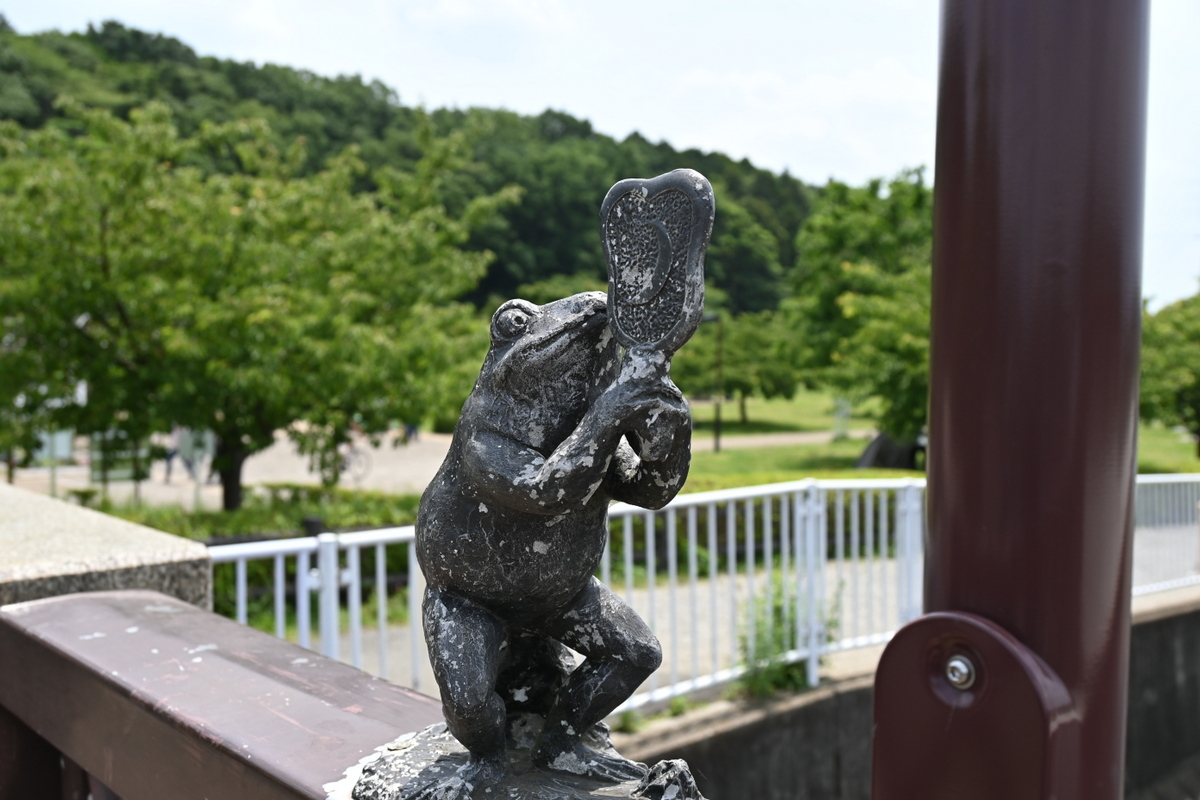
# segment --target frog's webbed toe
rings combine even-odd
[[[400,792],[398,800],[470,800],[474,791],[500,783],[508,775],[504,764],[472,759],[457,770],[454,774],[423,781],[419,777],[409,782]]]
[[[615,754],[610,755],[597,752],[577,742],[573,745],[557,752],[552,757],[542,748],[534,754],[534,762],[539,766],[550,771],[586,777],[595,780],[610,783],[619,783],[627,781],[639,781],[645,778],[650,770],[645,764],[627,759]]]
[[[473,786],[457,776],[437,778],[432,781],[422,783],[415,780],[406,785],[399,796],[399,800],[470,800]]]

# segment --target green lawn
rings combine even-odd
[[[720,453],[698,452],[693,455],[692,467],[683,492],[695,492],[797,480],[807,478],[874,478],[923,476],[923,473],[898,470],[856,470],[854,465],[869,440],[859,439],[812,445],[795,445],[748,449],[724,449]],[[735,401],[722,404],[722,438],[753,434],[832,431],[834,426],[834,399],[826,393],[801,390],[792,400],[751,398],[746,402],[747,423],[741,423],[739,404]],[[712,439],[714,404],[710,401],[691,401],[696,439]],[[847,424],[850,430],[872,429],[874,424],[869,403],[865,408],[857,408]]]
[[[834,402],[832,397],[825,393],[801,390],[792,400],[749,398],[746,403],[747,423],[740,422],[740,410],[738,401],[722,402],[722,435],[758,434],[779,432],[832,431],[834,422]],[[712,435],[715,404],[710,400],[694,400],[689,398],[692,410],[695,429],[698,435]],[[862,413],[869,412],[869,406],[865,409],[856,409],[849,423],[851,429],[872,428],[874,421]]]
[[[817,445],[802,445],[745,449],[723,449],[721,453],[699,452],[693,454],[691,470],[683,492],[696,492],[797,480],[807,478],[881,478],[924,477],[924,473],[884,469],[859,470],[854,468],[854,464],[869,440],[859,439],[833,442]]]
[[[724,449],[721,453],[699,452],[693,455],[692,468],[683,491],[694,492],[813,478],[851,478],[924,477],[924,473],[895,470],[856,470],[853,465],[866,445],[866,440],[845,440],[826,444],[743,449]],[[751,425],[737,433],[733,425],[723,425],[724,436],[745,432],[830,430],[832,402],[826,395],[807,393],[792,407],[785,401],[751,401],[749,408]],[[1200,473],[1200,461],[1192,438],[1156,424],[1139,426],[1138,473]],[[870,428],[871,419],[856,417],[850,422],[853,429]],[[711,407],[697,404],[696,417],[711,420]],[[697,425],[697,436],[711,436],[711,425]]]
[[[272,493],[248,492],[243,507],[233,512],[210,510],[192,512],[177,506],[153,506],[137,504],[102,505],[101,510],[156,529],[199,540],[271,534],[287,535],[299,532],[302,519],[308,516],[320,517],[333,529],[370,529],[410,524],[415,520],[419,496],[391,494],[377,491],[336,488],[326,493],[315,487],[275,483]]]
[[[1141,424],[1139,428],[1138,459],[1138,473],[1200,473],[1200,460],[1197,456],[1196,445],[1189,435],[1178,433],[1158,424]]]

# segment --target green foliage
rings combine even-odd
[[[904,171],[885,186],[879,178],[862,187],[853,187],[831,180],[818,194],[813,210],[796,238],[797,262],[792,278],[797,307],[804,312],[805,335],[810,338],[812,362],[818,366],[827,366],[839,344],[858,328],[858,321],[846,315],[838,300],[846,293],[870,292],[873,282],[853,267],[868,262],[881,274],[896,275],[929,263],[932,238],[932,191],[924,182],[922,169]]]
[[[914,440],[924,429],[928,416],[931,274],[928,263],[897,274],[883,273],[870,264],[848,267],[859,272],[860,290],[842,295],[838,302],[846,318],[855,320],[859,327],[831,355],[831,364],[826,373],[828,384],[858,403],[873,397],[879,399],[878,427],[900,440]]]
[[[634,734],[641,730],[645,725],[646,721],[642,715],[635,710],[626,710],[619,715],[613,730],[620,733],[629,734]]]
[[[1162,308],[1156,314],[1144,314],[1141,371],[1141,396],[1140,411],[1143,419],[1181,427],[1194,437],[1200,437],[1200,295],[1195,295]]]
[[[672,360],[672,379],[690,396],[714,397],[721,393],[739,398],[741,424],[749,423],[747,401],[750,397],[791,399],[799,387],[796,369],[795,341],[784,318],[771,310],[734,316],[722,312],[720,322],[702,325],[692,339]]]
[[[320,517],[331,530],[370,529],[412,524],[415,520],[419,499],[418,495],[397,495],[381,492],[287,484],[270,484],[247,496],[242,506],[235,511],[188,511],[177,506],[104,505],[106,512],[143,525],[187,538],[206,542],[233,539],[298,535],[301,531],[301,521],[307,517]]]
[[[677,696],[671,698],[667,708],[669,716],[674,717],[682,716],[695,706],[694,702],[689,698],[685,696]]]
[[[794,596],[789,589],[790,583],[784,581],[781,573],[774,572],[767,578],[765,595],[756,598],[749,610],[751,617],[741,640],[742,656],[748,671],[737,681],[740,690],[751,697],[762,698],[784,691],[797,692],[808,688],[806,663],[802,661],[790,661],[786,655],[799,647],[796,637]]]
[[[474,228],[466,249],[496,253],[483,281],[469,296],[479,306],[516,295],[518,287],[562,275],[585,275],[603,281],[605,273],[595,213],[601,199],[614,181],[631,176],[648,176],[680,167],[698,168],[719,186],[719,214],[709,262],[720,288],[728,290],[734,312],[775,307],[781,266],[793,262],[793,241],[807,213],[809,189],[793,177],[761,170],[718,153],[678,152],[665,143],[654,144],[635,134],[620,142],[595,132],[589,123],[556,110],[526,117],[498,109],[436,110],[430,115],[440,135],[468,134],[474,164],[456,171],[441,187],[448,213],[456,216],[474,197],[492,195],[511,185],[524,188],[524,200]],[[422,158],[420,111],[403,105],[393,88],[355,76],[326,77],[273,64],[258,65],[200,56],[174,37],[137,31],[110,20],[82,33],[47,32],[26,36],[0,32],[0,117],[34,127],[64,123],[53,98],[66,93],[88,106],[112,110],[119,118],[154,99],[167,104],[183,136],[195,135],[207,123],[230,123],[250,118],[267,120],[270,141],[282,152],[300,138],[306,143],[297,174],[312,175],[352,144],[368,169],[355,177],[355,189],[376,189],[374,171],[387,164],[406,170]],[[217,155],[193,156],[208,169],[224,165]]]
[[[168,108],[158,103],[133,112],[129,121],[67,101],[61,105],[82,135],[68,137],[60,127],[24,132],[10,123],[0,131],[0,281],[0,318],[5,322],[0,371],[22,377],[1,400],[24,397],[20,415],[32,419],[39,396],[56,424],[89,433],[114,427],[134,441],[176,423],[215,431],[227,509],[240,504],[240,473],[245,457],[274,443],[275,430],[286,429],[331,484],[337,479],[338,450],[355,426],[376,440],[394,419],[414,419],[459,405],[470,388],[470,374],[486,348],[486,327],[468,306],[452,302],[482,277],[490,254],[460,249],[472,230],[516,197],[514,190],[474,197],[452,216],[439,199],[444,177],[465,165],[463,137],[436,138],[428,124],[418,131],[422,157],[407,171],[380,169],[371,173],[375,192],[353,190],[367,168],[351,149],[318,172],[302,176],[303,146],[280,151],[261,121],[204,127],[194,138],[179,135]],[[71,403],[70,392],[79,383],[88,386],[87,404]],[[228,164],[229,170],[212,172],[191,163]]]
[[[778,238],[752,215],[743,204],[724,198],[726,194],[719,185],[714,193],[722,199],[715,221],[712,240],[707,253],[705,266],[708,277],[725,292],[728,310],[736,314],[774,309],[779,303],[783,271],[781,260],[781,244]]]
[[[801,361],[814,379],[861,399],[874,395],[881,399],[881,429],[899,438],[911,438],[921,431],[926,417],[928,374],[928,293],[932,240],[932,192],[919,169],[905,171],[886,185],[875,179],[859,189],[834,181],[824,187],[796,240],[797,264],[792,277],[794,294],[785,309],[805,347]]]
[[[591,291],[607,291],[607,283],[586,273],[579,273],[572,275],[553,275],[542,280],[522,285],[517,289],[516,296],[537,304],[543,304],[579,293]]]
[[[115,60],[122,62],[174,61],[185,64],[196,65],[199,59],[193,50],[175,38],[157,34],[151,34],[126,27],[113,20],[106,20],[98,29],[89,23],[86,39]]]

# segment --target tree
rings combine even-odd
[[[6,480],[13,484],[18,461],[24,462],[31,456],[38,444],[38,433],[49,428],[46,423],[48,409],[54,396],[54,376],[40,378],[34,374],[37,361],[14,336],[6,335],[0,341],[0,358],[5,366],[5,378],[0,383],[0,458],[5,464]],[[20,389],[34,387],[28,395]],[[6,323],[4,329],[14,327]]]
[[[700,170],[718,187],[718,214],[710,261],[718,285],[728,291],[734,311],[774,309],[779,299],[779,264],[793,264],[795,235],[808,212],[810,189],[791,175],[772,173],[723,154],[696,150],[678,151],[665,142],[652,143],[635,132],[619,142],[594,130],[589,122],[552,109],[535,116],[480,108],[435,110],[429,116],[440,135],[468,132],[475,163],[446,177],[441,198],[450,216],[457,217],[471,200],[517,184],[525,189],[524,202],[508,206],[474,230],[463,249],[496,253],[481,284],[468,298],[479,307],[514,296],[518,287],[561,275],[586,275],[601,281],[606,276],[595,213],[608,187],[621,178],[659,174],[682,166]],[[421,159],[422,111],[403,105],[393,88],[355,76],[327,77],[279,65],[247,63],[201,56],[177,38],[139,31],[110,20],[77,33],[43,32],[22,36],[0,26],[0,117],[33,127],[63,122],[53,99],[63,94],[121,117],[154,99],[170,106],[176,126],[185,137],[197,134],[205,123],[232,123],[248,117],[268,121],[271,139],[282,151],[303,136],[306,154],[296,176],[313,174],[352,143],[368,168],[355,177],[357,190],[374,190],[375,169],[386,164],[408,169]],[[199,162],[207,169],[236,171],[236,164]]]
[[[808,367],[818,369],[828,367],[841,342],[852,336],[864,318],[846,314],[839,298],[848,293],[867,294],[877,289],[876,274],[895,275],[930,264],[932,235],[932,190],[924,182],[922,169],[906,170],[887,184],[876,178],[863,187],[853,187],[831,180],[820,192],[810,214],[796,238],[797,262],[791,277],[793,297],[787,303],[807,347]],[[875,270],[867,273],[847,266],[870,264]]]
[[[672,378],[687,394],[714,396],[720,392],[725,397],[734,396],[738,398],[741,423],[749,422],[745,403],[750,396],[792,398],[798,386],[797,376],[793,366],[797,359],[789,351],[794,341],[786,327],[786,322],[772,311],[734,315],[721,311],[720,325],[713,322],[701,326],[693,337],[673,358]],[[718,385],[718,337],[720,341],[720,385]]]
[[[859,273],[854,280],[861,286],[871,284],[871,291],[850,292],[840,296],[838,303],[843,314],[858,323],[852,335],[841,341],[831,355],[831,365],[826,374],[828,384],[856,403],[875,396],[880,402],[879,428],[899,441],[913,441],[925,430],[928,414],[931,287],[931,270],[928,264],[896,274],[883,273],[871,264],[845,266]]]
[[[780,311],[790,317],[803,344],[801,363],[808,377],[858,401],[877,396],[881,403],[880,428],[898,440],[911,440],[921,433],[927,420],[930,289],[932,238],[932,190],[924,184],[922,170],[907,170],[886,185],[877,179],[858,189],[833,181],[823,188],[797,239],[798,262],[792,280],[794,294]]]
[[[1197,440],[1197,454],[1200,455],[1200,294],[1173,303],[1153,314],[1145,313],[1143,319],[1140,411],[1142,418],[1148,421],[1158,421],[1170,426],[1182,426]]]
[[[419,418],[464,398],[470,386],[446,386],[460,361],[478,359],[486,347],[486,332],[469,307],[453,302],[482,276],[490,255],[460,250],[471,230],[516,196],[513,190],[476,198],[452,217],[437,200],[443,178],[464,163],[462,136],[437,140],[426,125],[421,136],[422,158],[411,172],[380,169],[370,176],[378,191],[352,191],[366,168],[351,149],[311,176],[299,174],[306,156],[300,144],[280,153],[264,123],[244,122],[205,127],[193,138],[180,137],[165,106],[157,103],[131,115],[131,122],[66,103],[70,118],[82,135],[70,136],[56,128],[24,133],[10,123],[0,131],[0,312],[5,328],[0,370],[35,353],[37,364],[17,390],[27,396],[40,391],[42,375],[57,375],[63,385],[88,384],[88,402],[55,409],[56,421],[88,433],[116,429],[135,440],[175,423],[216,432],[219,443],[215,463],[222,480],[226,509],[241,505],[241,468],[248,456],[272,444],[277,430],[286,429],[331,483],[338,476],[338,446],[348,440],[353,425],[376,438],[395,420]],[[213,173],[189,164],[228,164],[230,168]]]
[[[783,270],[780,261],[779,242],[769,230],[755,220],[745,207],[735,201],[722,199],[715,220],[711,244],[706,255],[706,270],[714,282],[726,291],[730,310],[736,314],[774,309],[779,303]]]

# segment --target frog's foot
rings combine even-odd
[[[630,797],[641,800],[704,800],[685,761],[681,760],[659,761],[641,781]]]
[[[507,766],[498,762],[472,759],[453,774],[423,781],[419,776],[405,785],[399,796],[399,800],[471,800],[473,792],[498,784],[508,776]]]
[[[617,755],[603,754],[576,742],[565,746],[555,747],[539,746],[532,756],[533,763],[542,768],[556,772],[580,776],[608,783],[619,783],[627,781],[641,781],[648,773],[648,767],[644,764],[626,759]]]

